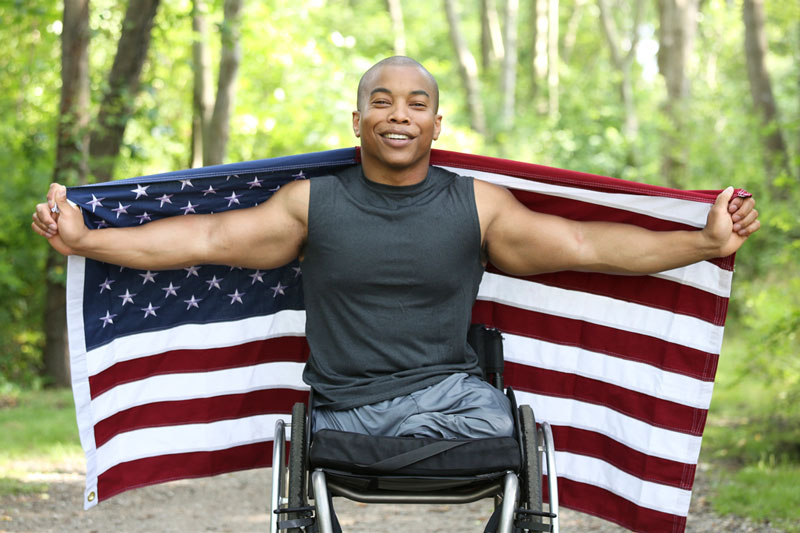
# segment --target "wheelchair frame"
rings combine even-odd
[[[277,420],[274,433],[270,513],[270,533],[281,531],[330,533],[334,532],[330,502],[333,495],[364,503],[408,503],[441,504],[470,503],[488,497],[495,497],[495,512],[489,520],[486,530],[498,533],[520,533],[524,531],[538,531],[559,532],[557,479],[552,430],[547,421],[536,426],[532,408],[526,405],[517,407],[511,390],[508,393],[514,412],[516,437],[520,446],[522,462],[519,472],[508,470],[496,473],[497,479],[472,484],[476,486],[443,492],[442,489],[399,491],[360,489],[338,483],[327,476],[324,468],[308,469],[308,456],[311,440],[311,412],[306,413],[305,404],[295,404],[292,415],[292,422],[288,424],[282,419]],[[483,332],[471,333],[470,344],[477,350],[485,376],[492,376],[494,385],[503,391],[502,370],[502,347],[499,332],[483,328]],[[541,474],[543,461],[548,469],[549,512],[542,512]],[[470,476],[459,478],[443,476],[430,479],[445,483],[451,480],[457,485],[460,478],[470,484]],[[291,446],[287,464],[286,427],[291,429]],[[534,443],[528,443],[524,435],[529,427],[533,427]],[[500,362],[487,358],[485,352],[497,354],[499,349]],[[532,472],[539,477],[538,482],[529,483],[528,479]],[[525,501],[519,506],[521,494],[535,502]],[[314,501],[313,505],[307,504],[309,495]],[[300,449],[294,447],[299,439]],[[536,456],[531,462],[530,453]]]

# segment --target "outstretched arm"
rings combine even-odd
[[[709,213],[705,229],[698,231],[652,231],[632,225],[606,222],[579,222],[532,211],[519,202],[506,190],[487,183],[476,181],[476,197],[481,225],[484,249],[490,261],[500,269],[512,274],[525,275],[562,270],[576,270],[630,274],[646,274],[672,269],[706,259],[726,256],[735,252],[749,236],[760,227],[753,199],[731,199],[734,189],[728,188],[718,196]]]
[[[254,268],[274,268],[288,263],[300,255],[306,237],[309,190],[309,184],[306,180],[288,183],[267,201],[256,207],[231,211],[210,215],[191,215],[171,217],[135,227],[92,230],[86,228],[79,208],[68,204],[66,197],[66,188],[57,184],[52,184],[47,196],[47,202],[37,205],[32,226],[37,233],[47,238],[53,248],[65,255],[75,254],[106,262],[139,269],[170,269],[202,264],[222,264]],[[57,205],[58,213],[52,210]]]

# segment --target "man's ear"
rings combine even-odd
[[[442,115],[438,114],[435,116],[434,125],[433,140],[437,140],[441,132],[441,129]]]
[[[360,112],[356,110],[352,112],[353,126],[353,130],[356,138],[360,137]]]

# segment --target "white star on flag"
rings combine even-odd
[[[218,279],[215,274],[212,279],[205,282],[209,284],[208,290],[210,291],[213,287],[214,287],[218,289],[222,289],[221,288],[219,284],[224,278],[220,278]]]
[[[224,198],[229,201],[228,206],[229,208],[233,203],[241,205],[238,199],[239,195],[238,197],[235,192],[232,192],[230,196]]]
[[[113,318],[117,316],[116,314],[110,314],[110,311],[107,310],[106,315],[103,317],[98,318],[103,321],[103,328],[104,328],[109,324],[114,324],[113,319]]]
[[[146,308],[140,308],[141,310],[145,312],[144,317],[145,318],[146,318],[151,315],[157,317],[157,315],[155,311],[161,307],[159,306],[153,306],[151,302],[150,302]]]
[[[162,290],[166,291],[165,298],[166,298],[171,295],[177,296],[177,294],[176,290],[180,288],[180,286],[173,286],[172,282],[171,281],[168,287],[162,287]]]
[[[198,299],[197,299],[193,294],[189,300],[183,300],[185,301],[183,302],[188,304],[186,310],[188,310],[192,307],[198,308],[199,310],[199,306],[198,303],[203,300],[202,298]]]
[[[203,196],[205,196],[209,194],[216,194],[217,191],[212,187],[214,186],[209,185],[208,189],[201,191],[203,192]]]
[[[162,207],[166,203],[172,204],[171,200],[172,194],[168,195],[166,193],[159,197],[155,199],[160,201],[160,207]]]
[[[269,288],[274,291],[273,292],[273,298],[277,297],[278,294],[285,295],[284,289],[288,288],[288,286],[283,286],[279,281],[277,285]]]
[[[262,180],[259,180],[257,176],[251,181],[246,184],[250,185],[250,189],[257,187],[260,188],[263,186],[261,184]]]
[[[133,304],[134,302],[132,297],[137,295],[135,294],[137,293],[131,294],[128,289],[126,289],[126,291],[124,295],[119,295],[117,296],[123,299],[122,306],[126,305],[126,303],[130,303]]]
[[[147,283],[149,281],[155,283],[155,279],[154,279],[158,274],[159,273],[154,273],[148,270],[146,273],[142,274],[140,272],[139,276],[143,277],[143,285]]]
[[[187,278],[193,275],[197,277],[199,277],[198,270],[202,267],[198,266],[190,266],[183,269],[187,271]]]
[[[94,214],[96,206],[101,206],[102,208],[102,203],[100,202],[106,198],[104,197],[98,198],[97,199],[93,193],[92,196],[92,200],[86,204],[92,206],[92,211]]]
[[[264,283],[263,278],[264,272],[260,271],[261,270],[256,270],[256,272],[247,276],[251,277],[252,281],[251,285],[253,285],[257,282]]]
[[[99,229],[109,227],[109,224],[104,220],[100,220],[97,224],[97,229]]]
[[[129,205],[124,205],[120,203],[122,202],[118,202],[118,207],[111,210],[116,213],[116,218],[119,218],[120,213],[121,214],[127,214],[127,208],[131,206]]]
[[[195,186],[191,183],[191,179],[182,179],[178,181],[182,182],[181,183],[181,190],[183,190],[186,186],[193,187]]]
[[[295,278],[299,277],[302,273],[301,267],[292,267],[295,273]]]
[[[139,224],[141,224],[147,221],[151,221],[151,217],[146,211],[141,215],[136,215],[136,218],[140,219],[139,220]]]
[[[190,213],[196,213],[195,209],[193,209],[199,205],[194,205],[189,201],[188,201],[186,206],[179,208],[184,211],[184,215],[186,215]]]
[[[235,288],[235,292],[231,294],[228,294],[229,297],[231,297],[231,305],[235,302],[243,303],[241,297],[245,295],[247,293],[239,293],[237,288],[236,290]]]
[[[149,189],[149,185],[144,187],[140,184],[137,184],[137,185],[136,189],[131,190],[130,192],[136,193],[136,198],[134,199],[138,200],[141,196],[148,196],[147,192],[146,191],[148,187]]]
[[[99,283],[100,291],[101,295],[105,289],[109,290],[111,290],[111,284],[115,282],[115,280],[110,280],[110,279],[106,277],[104,283],[103,281],[100,285]]]

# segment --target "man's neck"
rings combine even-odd
[[[423,181],[427,176],[429,165],[429,157],[409,168],[396,169],[377,164],[367,159],[362,159],[362,167],[365,177],[372,182],[395,186],[407,186],[414,185]]]

